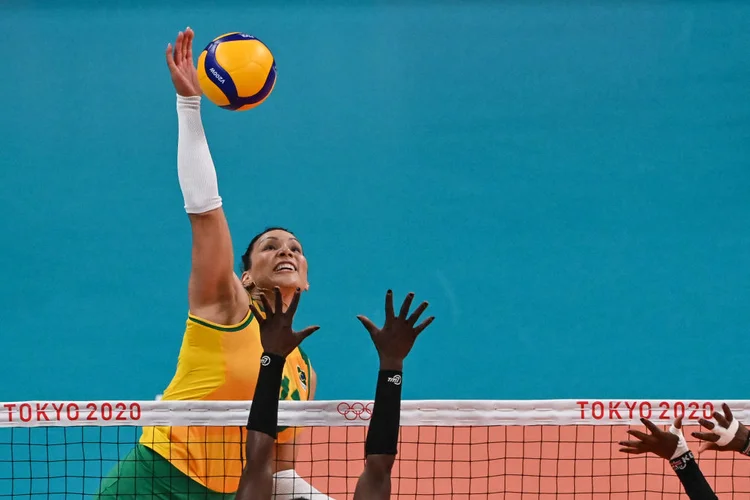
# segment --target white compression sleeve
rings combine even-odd
[[[311,500],[335,500],[330,497],[320,492],[307,482],[292,469],[277,472],[274,476],[274,489],[273,500],[292,500],[298,498],[303,498]]]
[[[201,96],[184,97],[177,95],[178,130],[178,147],[177,160],[179,181],[184,200],[186,212],[192,214],[204,213],[222,206],[222,201],[219,195],[217,176],[204,131],[200,112]]]

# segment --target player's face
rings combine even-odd
[[[251,252],[251,268],[248,272],[258,288],[270,290],[277,286],[282,289],[290,289],[299,288],[306,291],[309,287],[307,279],[307,262],[300,243],[292,234],[282,230],[274,230],[266,233],[256,242]]]

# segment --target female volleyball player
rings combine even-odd
[[[688,446],[682,433],[682,417],[678,417],[667,432],[660,429],[648,419],[641,418],[642,422],[651,433],[650,435],[636,430],[630,430],[626,432],[638,440],[622,441],[618,443],[622,446],[621,452],[631,454],[653,453],[669,462],[681,482],[686,493],[691,500],[717,500],[718,498],[715,494],[705,478]]]
[[[384,500],[390,498],[391,484],[391,473],[395,460],[399,430],[403,361],[411,350],[417,337],[435,318],[430,317],[417,326],[417,321],[428,305],[425,301],[407,318],[414,294],[409,293],[403,303],[398,316],[394,314],[391,290],[386,293],[386,314],[383,328],[377,328],[367,317],[358,317],[370,334],[379,354],[380,362],[373,412],[369,425],[365,446],[366,464],[357,484],[354,495],[354,500]],[[276,313],[282,306],[279,293],[273,309],[263,297],[266,314],[264,319],[259,319],[263,353],[247,426],[247,464],[243,471],[236,500],[269,500],[273,492],[272,466],[273,460],[273,445],[277,435],[278,411],[278,394],[286,356],[296,348],[302,340],[311,333],[309,328],[296,333],[290,327],[299,296],[297,292],[287,312]],[[296,500],[304,500],[308,498],[304,492],[294,491]],[[261,312],[253,310],[257,317],[261,318]]]
[[[262,353],[257,315],[250,309],[250,303],[262,294],[278,288],[284,307],[289,306],[297,289],[308,290],[307,262],[299,242],[291,232],[277,228],[268,230],[254,238],[243,258],[244,272],[240,278],[234,273],[232,240],[219,193],[216,173],[202,125],[200,107],[202,95],[192,54],[193,30],[178,33],[174,47],[167,45],[166,60],[176,92],[178,124],[177,173],[192,231],[192,264],[188,287],[189,312],[175,375],[163,394],[162,400],[251,400],[258,373],[257,361]],[[101,482],[99,498],[205,498],[209,499],[234,498],[244,463],[244,429],[226,427],[145,427],[137,447]],[[287,355],[283,370],[283,389],[276,397],[304,400],[314,398],[316,379],[309,360],[297,347]],[[291,481],[296,489],[326,499],[293,471],[295,429],[280,430],[276,448],[277,480]],[[252,286],[257,293],[254,299],[247,290]]]

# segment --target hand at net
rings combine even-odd
[[[260,295],[264,310],[264,315],[251,303],[250,308],[259,323],[261,341],[264,351],[284,357],[288,356],[306,338],[320,328],[319,326],[309,326],[300,331],[294,331],[292,327],[293,319],[299,302],[301,291],[297,289],[290,304],[286,311],[283,310],[282,294],[278,286],[274,288],[275,300],[273,308],[264,295]]]
[[[741,423],[734,419],[732,412],[728,405],[725,402],[722,406],[724,414],[715,411],[712,415],[716,423],[703,419],[699,420],[700,425],[712,432],[693,432],[691,435],[701,441],[698,453],[709,450],[724,451],[732,451],[743,452],[748,440],[748,429]]]
[[[400,369],[405,358],[411,350],[418,335],[432,323],[435,317],[431,316],[418,325],[416,324],[422,314],[428,306],[428,302],[423,302],[407,317],[414,295],[413,293],[409,293],[403,302],[398,317],[394,314],[392,290],[388,290],[385,301],[385,320],[383,328],[379,328],[370,320],[366,317],[361,315],[357,317],[368,331],[378,352],[382,368]]]
[[[666,460],[670,460],[688,452],[688,448],[681,431],[682,423],[682,417],[678,417],[671,426],[669,431],[664,431],[659,428],[648,419],[641,418],[641,421],[651,433],[647,434],[637,430],[628,430],[627,433],[638,440],[620,441],[619,444],[624,447],[618,451],[625,453],[632,454],[640,454],[650,452]]]

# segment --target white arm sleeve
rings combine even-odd
[[[178,134],[178,147],[177,160],[179,181],[184,200],[186,212],[192,214],[204,213],[217,208],[223,204],[219,195],[217,176],[203,128],[200,110],[201,96],[184,97],[177,94]]]

